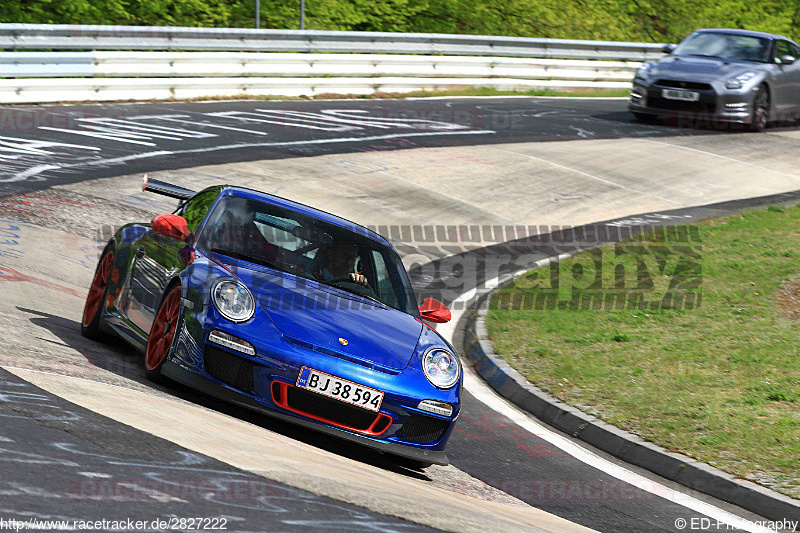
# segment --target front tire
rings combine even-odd
[[[750,130],[756,132],[761,132],[765,130],[769,121],[770,101],[769,93],[766,87],[762,85],[759,89],[754,99]]]
[[[179,284],[171,287],[165,293],[151,328],[145,353],[145,370],[147,378],[156,382],[163,382],[161,368],[167,359],[172,347],[176,332],[179,324],[180,310],[181,287]]]
[[[97,339],[101,336],[100,325],[101,325],[104,303],[107,299],[108,290],[112,277],[115,255],[115,250],[113,243],[109,243],[104,250],[98,263],[90,289],[86,300],[81,323],[81,334],[85,337],[92,339]]]

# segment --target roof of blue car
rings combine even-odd
[[[380,242],[383,244],[391,247],[391,245],[385,238],[371,230],[359,224],[319,209],[314,208],[304,204],[275,195],[251,189],[237,186],[225,185],[224,190],[235,196],[263,201],[313,217],[340,227],[351,230]]]

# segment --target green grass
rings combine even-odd
[[[800,495],[800,288],[800,207],[771,207],[697,225],[702,238],[694,264],[703,266],[701,287],[687,292],[703,296],[699,307],[691,310],[659,305],[644,309],[569,309],[537,310],[514,304],[549,290],[569,300],[569,286],[587,286],[586,279],[597,279],[592,269],[598,256],[604,262],[599,274],[605,288],[615,282],[613,263],[614,247],[584,253],[556,265],[562,284],[553,290],[548,267],[528,273],[494,295],[486,325],[497,352],[531,381],[561,399],[672,451],[682,452],[738,476],[751,479],[793,497]],[[658,302],[669,290],[669,282],[687,265],[679,260],[678,246],[687,243],[666,242],[641,256],[653,282],[649,299]],[[574,264],[581,263],[587,278],[571,279]],[[797,302],[787,295],[797,288]],[[637,280],[625,279],[628,287]],[[660,256],[658,250],[673,250]]]

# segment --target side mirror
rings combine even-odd
[[[444,304],[437,300],[432,298],[425,298],[419,308],[420,313],[422,318],[429,321],[437,323],[445,323],[451,320],[452,316],[450,311]]]
[[[662,48],[662,52],[666,54],[670,54],[677,48],[677,44],[665,44]]]
[[[791,55],[785,54],[779,57],[780,64],[783,65],[790,65],[796,62],[797,58]]]
[[[181,216],[169,214],[158,215],[151,220],[151,228],[158,233],[167,237],[184,241],[189,237],[191,233],[188,229],[188,222]]]

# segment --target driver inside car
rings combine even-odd
[[[323,265],[315,275],[318,279],[326,281],[349,281],[364,286],[368,285],[367,278],[362,274],[358,272],[354,272],[356,262],[359,257],[359,250],[357,244],[345,243],[337,243],[325,250],[327,258],[326,264]]]

